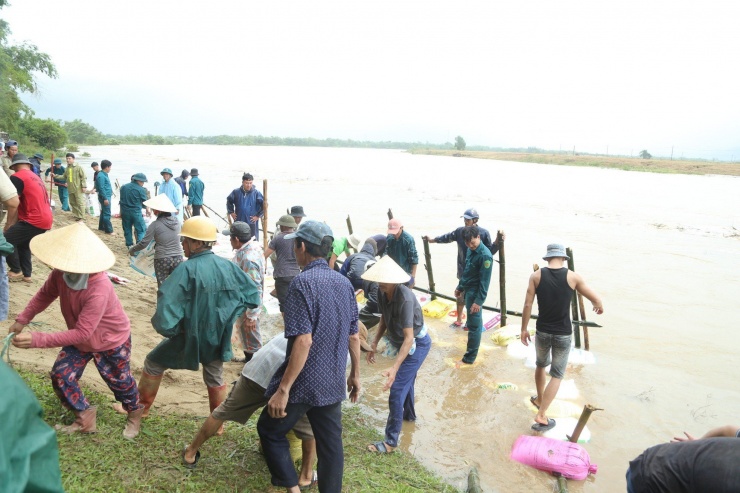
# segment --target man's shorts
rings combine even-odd
[[[536,358],[536,367],[544,368],[551,363],[550,374],[552,377],[562,379],[564,375],[571,346],[572,335],[554,335],[538,331],[535,336]]]
[[[268,400],[265,396],[265,389],[241,374],[240,377],[230,392],[226,400],[222,403],[212,412],[212,416],[216,419],[223,421],[231,421],[243,424],[247,422],[254,412],[267,404]],[[301,440],[311,440],[315,438],[306,414],[298,420],[293,430],[297,438]]]

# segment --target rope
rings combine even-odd
[[[0,351],[0,360],[7,354],[7,362],[9,366],[12,366],[10,358],[10,351],[11,339],[16,335],[15,332],[12,332],[6,336],[3,340],[2,344],[2,348]]]

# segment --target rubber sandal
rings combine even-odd
[[[535,403],[537,397],[535,396],[531,396],[530,399],[531,404],[537,409],[539,410],[540,408],[540,406]]]
[[[554,419],[550,418],[547,425],[544,425],[540,423],[537,423],[533,424],[531,428],[535,431],[540,432],[544,432],[549,430],[555,427],[556,423]]]
[[[188,469],[195,469],[197,465],[201,455],[199,451],[196,452],[195,458],[194,462],[190,463],[185,460],[185,453],[187,450],[187,446],[185,446],[181,454],[182,464]]]
[[[318,478],[317,471],[315,470],[314,469],[312,479],[310,483],[305,485],[300,485],[299,483],[299,489],[302,491],[306,491],[313,487],[313,486],[317,484]]]
[[[460,328],[462,327],[462,323],[461,322],[453,321],[449,326],[449,328],[454,329]]]
[[[370,450],[368,447],[368,451],[372,453],[386,454],[387,453],[393,453],[394,450],[388,450],[385,443],[381,441],[382,442],[375,442],[370,445],[374,446],[377,450]]]

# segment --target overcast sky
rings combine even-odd
[[[628,154],[647,149],[655,155],[693,156],[740,160],[740,64],[740,1],[602,1],[461,1],[344,0],[255,2],[244,1],[136,0],[117,2],[94,0],[16,0],[0,13],[10,24],[15,42],[28,40],[50,55],[60,74],[56,81],[40,76],[41,95],[25,98],[38,117],[68,120],[80,118],[106,133],[179,135],[250,134],[445,143],[462,134],[469,145],[522,146]]]

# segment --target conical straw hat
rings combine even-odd
[[[383,257],[371,267],[363,274],[361,276],[362,279],[370,281],[391,284],[402,284],[408,282],[410,279],[410,275],[403,270],[393,259],[386,255]]]
[[[33,254],[44,263],[56,269],[71,273],[85,274],[102,272],[113,266],[116,259],[114,253],[87,226],[79,222],[74,224],[35,236],[30,243],[30,248]]]
[[[165,212],[174,213],[178,211],[177,209],[167,195],[163,194],[160,194],[142,203],[145,205],[145,206],[158,211]]]

